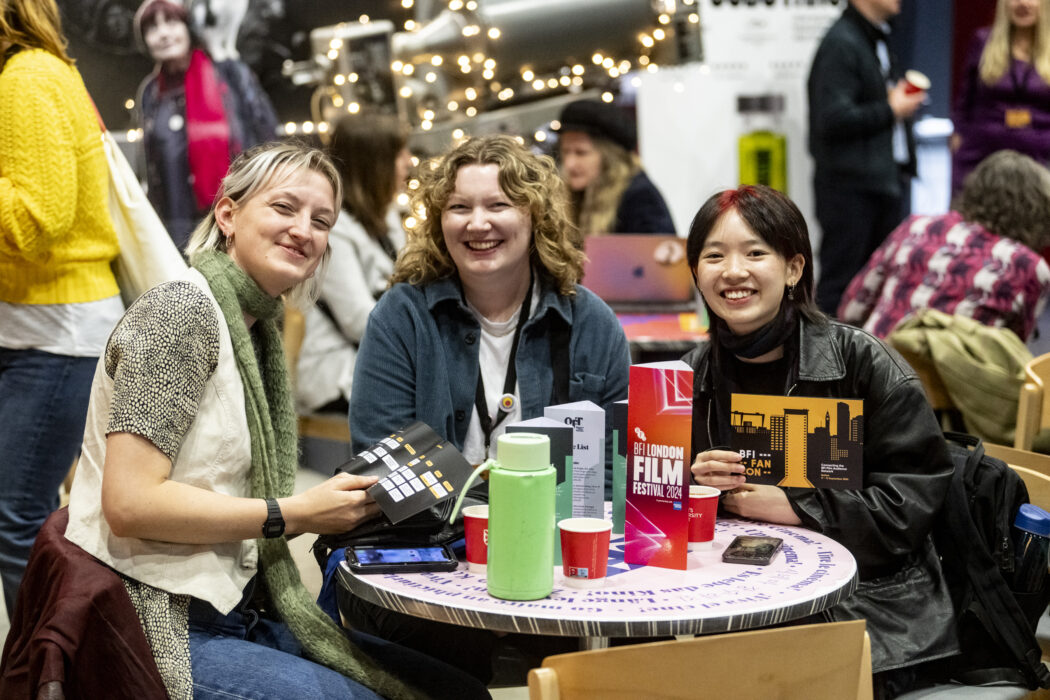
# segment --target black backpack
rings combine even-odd
[[[955,607],[961,655],[950,660],[950,674],[953,679],[969,685],[979,685],[1002,681],[1023,685],[1030,689],[1050,688],[1050,672],[1041,662],[1042,653],[1034,633],[1040,616],[1050,601],[1050,579],[1036,593],[1019,593],[1011,590],[1014,566],[1013,521],[1021,505],[1030,501],[1022,478],[1003,461],[986,455],[981,439],[962,433],[947,432],[945,436],[955,469],[947,498],[933,533]]]

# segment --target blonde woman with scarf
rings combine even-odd
[[[156,63],[154,72],[140,85],[138,101],[146,160],[149,197],[179,249],[184,250],[194,226],[208,211],[231,159],[243,150],[276,138],[277,117],[269,100],[249,68],[239,60],[213,60],[195,34],[187,9],[174,0],[146,0],[136,12],[134,25],[137,41]]]
[[[95,370],[81,459],[71,496],[67,538],[118,572],[124,580],[171,698],[341,698],[488,697],[486,690],[471,679],[421,654],[336,626],[309,597],[289,552],[286,537],[306,533],[342,533],[378,515],[378,507],[364,491],[375,479],[342,474],[293,496],[297,456],[296,423],[278,325],[284,297],[296,302],[315,298],[319,280],[313,276],[327,256],[329,231],[338,213],[342,190],[337,171],[322,152],[292,144],[269,144],[245,152],[233,162],[212,210],[194,232],[187,252],[192,266],[182,279],[155,287],[137,300],[118,323]]]

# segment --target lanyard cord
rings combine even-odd
[[[533,277],[530,271],[530,278],[527,292],[520,311],[513,338],[503,389],[503,395],[512,395],[517,381],[516,364],[516,354],[522,330],[530,315],[531,310],[533,283]],[[509,413],[503,409],[502,401],[498,403],[497,413],[495,421],[490,418],[486,404],[484,384],[481,371],[479,367],[475,399],[475,405],[479,419],[479,423],[484,435],[484,450],[487,459],[492,433],[501,423]]]

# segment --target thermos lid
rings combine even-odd
[[[549,437],[541,434],[524,432],[516,432],[500,435],[497,444],[497,460],[501,468],[516,471],[537,471],[546,469],[551,467]]]
[[[1022,530],[1045,537],[1050,537],[1050,513],[1039,507],[1033,504],[1023,504],[1019,509],[1013,525]]]

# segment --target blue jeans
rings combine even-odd
[[[221,615],[210,604],[192,598],[189,613],[189,639],[195,700],[273,699],[284,700],[327,698],[378,699],[375,693],[351,679],[302,657],[302,647],[284,623],[263,617],[248,604],[253,586],[249,583],[244,600],[229,615]],[[476,680],[445,664],[419,653],[368,635],[347,630],[350,640],[383,667],[434,698],[489,698],[488,691]]]
[[[35,538],[43,522],[59,503],[58,490],[81,446],[91,384],[98,358],[62,356],[35,350],[13,350],[0,348],[0,575],[8,616],[13,614],[16,594]]]

